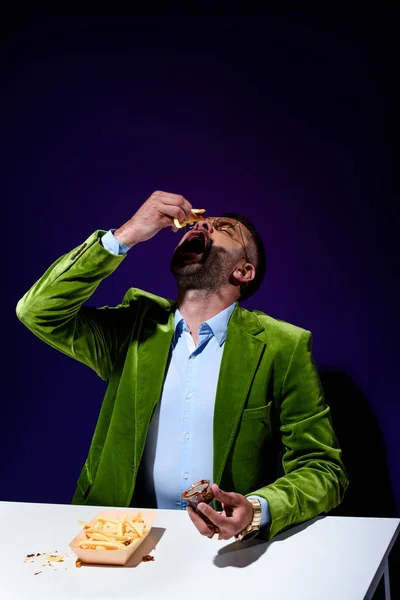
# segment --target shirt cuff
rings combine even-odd
[[[116,229],[111,229],[101,238],[101,242],[104,248],[111,253],[115,255],[123,255],[127,253],[130,247],[120,242],[114,237],[113,233]]]
[[[261,508],[262,512],[261,518],[260,527],[264,527],[268,525],[271,521],[270,511],[269,509],[269,505],[266,499],[262,497],[255,495],[250,495],[252,496],[247,496],[247,498],[255,498],[259,500],[261,504]]]

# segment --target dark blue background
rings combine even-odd
[[[3,22],[2,51],[2,195],[7,217],[2,225],[3,259],[1,327],[3,354],[0,499],[69,503],[92,436],[105,387],[95,374],[36,339],[15,317],[16,302],[53,261],[85,240],[96,229],[119,227],[156,188],[185,195],[196,207],[205,207],[211,216],[231,209],[247,214],[257,225],[266,243],[269,268],[263,288],[245,304],[313,331],[314,351],[353,480],[353,505],[348,504],[348,512],[393,514],[392,488],[400,509],[398,366],[398,210],[393,203],[390,156],[386,134],[390,86],[390,51],[384,51],[386,28],[379,16],[342,18],[323,17],[140,17],[14,17]],[[152,240],[135,248],[114,275],[102,283],[92,300],[96,305],[117,304],[129,286],[139,287],[161,295],[175,296],[175,283],[169,272],[169,259],[179,237],[166,230]]]

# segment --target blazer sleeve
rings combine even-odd
[[[326,405],[318,373],[312,355],[312,334],[308,331],[303,331],[299,338],[291,356],[282,385],[281,395],[280,428],[284,450],[282,461],[284,475],[271,484],[251,493],[264,497],[268,503],[272,522],[265,534],[268,540],[284,529],[331,510],[341,502],[349,482],[341,458],[341,452],[332,425],[330,414],[330,408]]]
[[[58,259],[18,302],[16,312],[21,322],[39,338],[54,348],[92,368],[104,380],[108,379],[120,347],[127,334],[127,313],[130,304],[122,304],[116,307],[91,308],[83,305],[95,291],[101,281],[115,270],[125,257],[116,256],[107,251],[99,241],[105,232],[100,230],[95,232],[80,246]]]

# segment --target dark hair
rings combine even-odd
[[[243,284],[241,287],[241,294],[239,299],[243,301],[247,299],[255,293],[259,288],[264,278],[266,271],[266,253],[263,241],[252,222],[243,215],[235,213],[224,213],[224,217],[235,219],[244,225],[251,234],[254,244],[250,241],[246,247],[246,252],[250,261],[256,269],[256,273],[254,279],[248,283]]]

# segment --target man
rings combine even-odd
[[[123,226],[113,232],[96,231],[78,248],[57,260],[17,304],[17,315],[29,329],[48,344],[93,368],[108,384],[88,457],[81,472],[73,502],[98,505],[185,508],[181,493],[201,478],[213,481],[214,507],[201,502],[197,512],[188,507],[190,517],[200,533],[209,537],[248,539],[257,535],[268,540],[282,530],[330,510],[340,503],[348,483],[312,356],[310,332],[272,318],[258,311],[247,311],[238,304],[257,290],[266,270],[263,244],[251,223],[242,217],[205,218],[184,235],[172,258],[171,269],[177,281],[178,295],[177,303],[136,289],[129,289],[119,307],[94,308],[84,305],[102,280],[116,269],[128,252],[134,262],[134,245],[147,241],[165,227],[191,220],[192,206],[183,196],[156,191]]]

